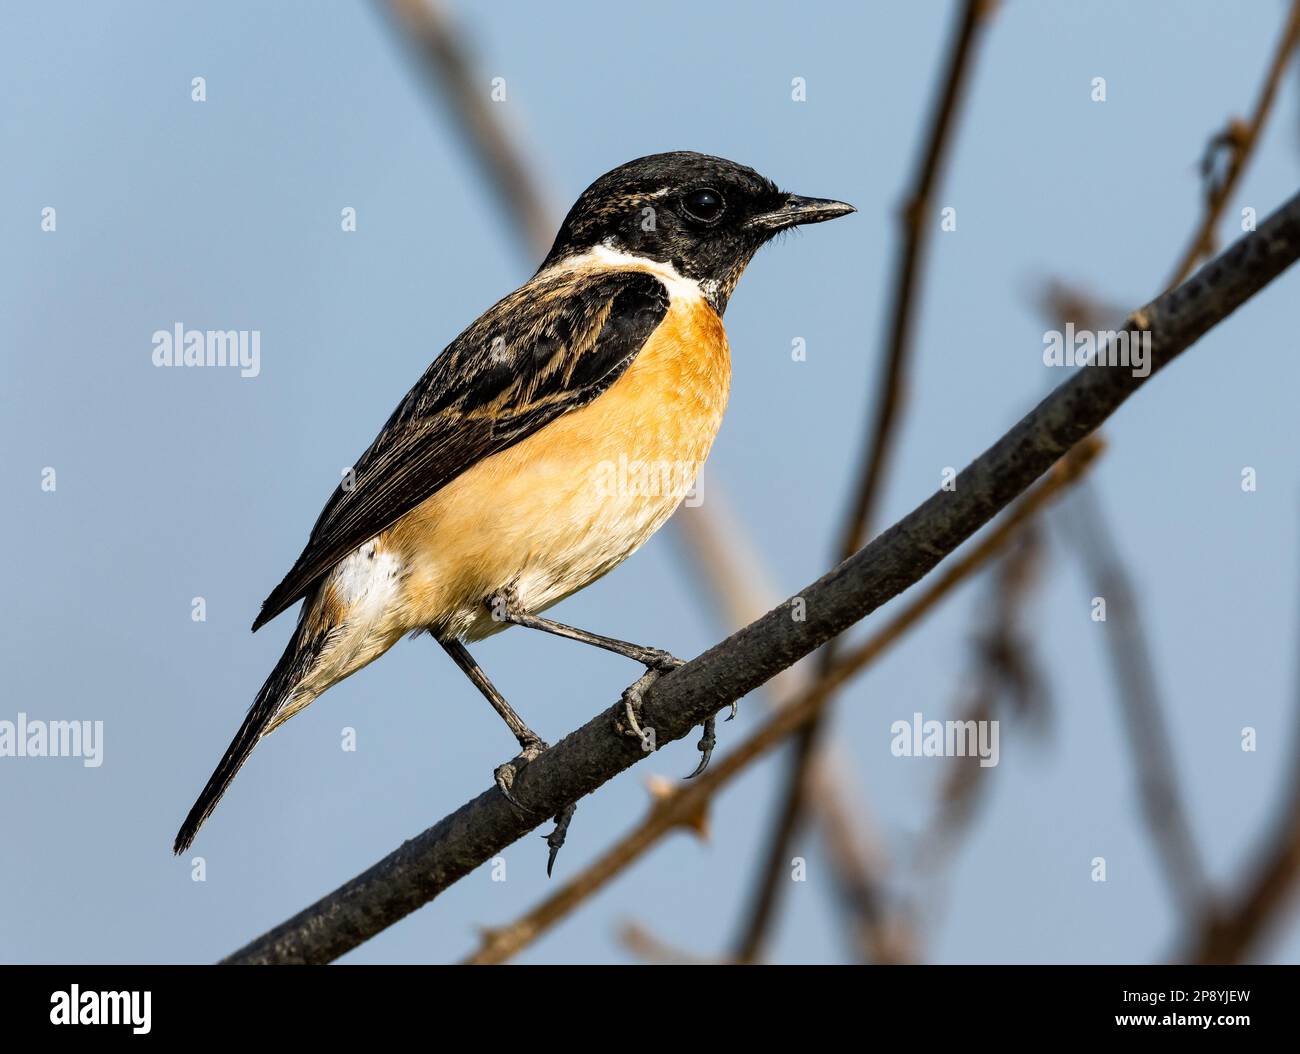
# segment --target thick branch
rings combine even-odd
[[[1182,285],[1131,316],[1131,327],[1151,331],[1153,369],[1145,379],[1118,367],[1082,367],[958,476],[953,491],[941,491],[805,590],[653,685],[645,696],[642,724],[653,729],[660,745],[685,737],[697,724],[753,690],[918,581],[1109,416],[1148,379],[1300,257],[1300,199],[1299,195]],[[516,795],[535,810],[535,819],[522,819],[495,788],[487,790],[350,882],[232,956],[229,961],[246,963],[327,962],[350,950],[431,899],[540,823],[645,757],[636,740],[615,731],[623,704],[615,703],[527,766],[515,783]]]

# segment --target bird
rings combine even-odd
[[[548,747],[497,690],[465,646],[513,626],[536,629],[621,654],[647,670],[624,696],[632,735],[641,691],[659,674],[682,665],[670,652],[592,633],[544,618],[542,612],[616,568],[668,520],[688,491],[719,430],[729,395],[732,359],[722,319],[736,284],[757,251],[781,232],[856,212],[845,202],[790,194],[749,167],[715,156],[679,150],[638,158],[601,175],[577,198],[533,278],[484,312],[437,356],[328,499],[293,567],[266,599],[251,628],[255,631],[301,600],[291,639],[175,837],[174,853],[185,852],[259,741],[333,686],[381,656],[405,635],[430,634],[495,709],[517,740],[520,753],[494,771],[494,782],[514,807],[525,808],[513,792],[516,776]],[[572,816],[572,806],[555,819],[548,874]],[[714,742],[711,718],[701,748],[705,765]]]

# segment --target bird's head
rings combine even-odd
[[[697,281],[720,314],[741,274],[757,250],[777,233],[800,225],[821,222],[854,212],[854,207],[839,201],[803,197],[785,192],[752,169],[725,159],[686,151],[652,155],[629,162],[601,176],[584,191],[567,215],[543,267],[602,248],[671,265],[683,276]]]

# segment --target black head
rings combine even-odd
[[[542,268],[600,246],[670,264],[684,276],[696,280],[720,314],[742,272],[756,251],[779,231],[804,224],[821,222],[856,211],[852,206],[836,201],[800,197],[779,190],[776,185],[749,168],[718,157],[684,151],[645,156],[606,173],[587,188],[569,212]]]

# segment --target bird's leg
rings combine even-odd
[[[494,771],[494,781],[508,802],[522,813],[528,812],[512,792],[513,781],[521,769],[549,748],[547,743],[529,728],[496,688],[462,643],[456,640],[439,640],[440,644],[504,720],[521,746],[520,754]],[[549,878],[560,848],[564,845],[569,826],[576,809],[576,803],[571,803],[553,818],[557,828],[546,838],[549,849],[547,872]]]
[[[715,728],[716,724],[715,715],[707,718],[702,727],[703,734],[698,746],[702,756],[697,768],[686,778],[692,779],[704,772],[708,765],[716,742]]]
[[[438,640],[441,646],[484,696],[507,725],[521,747],[521,753],[511,761],[498,767],[494,773],[495,782],[510,803],[523,812],[523,808],[512,792],[513,781],[520,770],[548,748],[548,744],[529,728],[496,688],[462,643],[454,640]]]
[[[571,820],[576,810],[576,802],[568,805],[554,818],[555,828],[545,839],[549,848],[549,853],[547,865],[547,876],[551,876],[554,863],[559,851],[564,845]]]
[[[490,599],[487,603],[494,619],[545,632],[600,648],[629,658],[652,670],[667,672],[682,666],[684,662],[662,649],[642,646],[583,630],[526,612],[519,605],[513,593],[508,591]]]
[[[628,734],[638,738],[653,751],[653,742],[641,727],[639,720],[642,699],[645,691],[662,674],[679,668],[684,662],[663,649],[642,646],[590,632],[529,613],[522,609],[512,591],[508,590],[488,599],[487,604],[494,619],[527,628],[534,629],[597,647],[627,657],[646,666],[646,673],[624,691],[623,698]],[[699,745],[703,760],[693,775],[698,775],[707,765],[716,741],[711,720],[704,727],[705,734]]]

